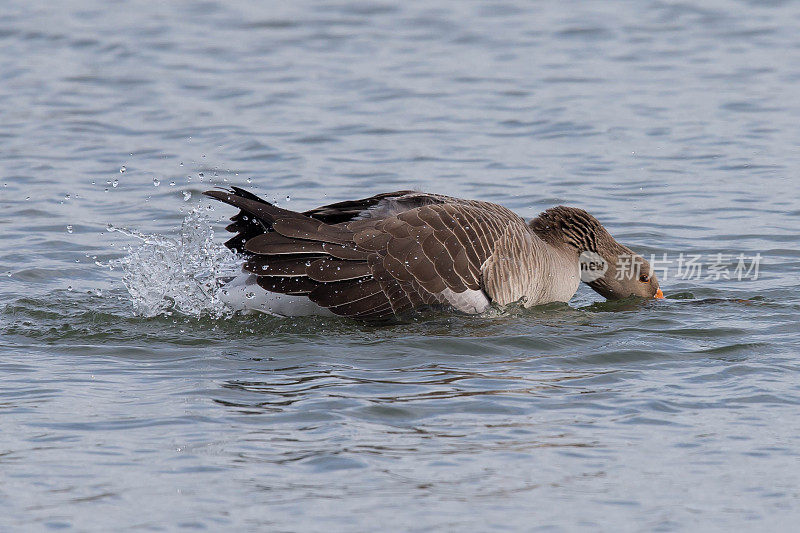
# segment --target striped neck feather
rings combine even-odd
[[[575,250],[579,254],[585,251],[590,251],[599,253],[601,248],[606,248],[604,241],[613,240],[603,226],[591,215],[582,209],[563,206],[558,206],[547,210],[531,221],[530,226],[535,233],[549,244],[557,246],[567,245]]]

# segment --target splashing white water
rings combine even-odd
[[[183,221],[179,237],[175,238],[159,235],[148,235],[109,226],[109,231],[116,231],[141,240],[140,244],[128,247],[126,256],[101,266],[123,269],[122,280],[130,294],[135,314],[146,317],[161,315],[170,315],[174,312],[191,316],[209,316],[216,318],[230,315],[231,311],[220,299],[223,282],[241,272],[242,259],[222,245],[214,242],[214,233],[210,219],[194,209]]]

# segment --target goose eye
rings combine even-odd
[[[645,274],[643,274],[639,277],[639,281],[643,282],[644,283],[649,282],[650,278],[649,275]]]

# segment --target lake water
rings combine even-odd
[[[800,518],[800,297],[798,291],[800,264],[800,6],[791,2],[395,2],[143,2],[6,0],[0,27],[0,530],[461,531],[792,531]],[[608,304],[584,285],[569,305],[377,327],[340,320],[228,316],[197,287],[226,262],[219,248],[231,209],[200,199],[203,189],[237,183],[295,210],[408,187],[499,202],[528,218],[557,203],[584,207],[600,219],[620,242],[663,260],[665,301]],[[678,270],[690,256],[699,256],[700,274]],[[127,292],[122,277],[138,280],[136,297]]]

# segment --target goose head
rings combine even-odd
[[[647,298],[663,298],[663,294],[650,264],[643,257],[616,241],[597,219],[584,210],[571,207],[559,206],[547,210],[530,222],[531,229],[546,242],[552,246],[575,253],[581,267],[581,280],[585,282],[594,290],[609,300],[616,300],[632,296]]]

